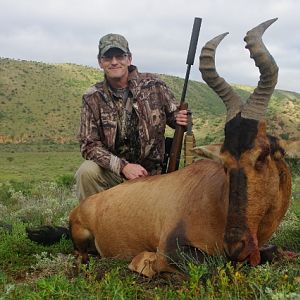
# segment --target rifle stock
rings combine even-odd
[[[186,129],[185,126],[177,125],[176,126],[174,134],[171,148],[169,162],[167,172],[168,173],[172,172],[178,169],[180,160],[180,157],[183,139],[184,133]],[[183,104],[179,106],[179,110],[186,109],[188,107],[187,103],[183,103]]]
[[[186,64],[187,64],[187,68],[181,99],[180,104],[178,110],[184,110],[188,108],[188,104],[184,102],[186,94],[188,81],[191,67],[192,64],[193,66],[196,51],[199,34],[202,20],[201,18],[195,18],[194,21],[192,33],[189,48]],[[186,129],[185,126],[177,125],[176,126],[172,144],[167,172],[168,173],[172,172],[178,169],[179,165],[181,151],[184,133]]]

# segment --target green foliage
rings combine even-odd
[[[75,179],[73,174],[69,175],[61,175],[57,178],[56,182],[59,187],[66,187],[71,189],[74,185],[75,183]]]
[[[300,159],[298,158],[289,158],[287,161],[290,169],[293,175],[296,176],[300,176]]]
[[[285,222],[282,223],[279,227],[277,231],[273,236],[271,242],[275,244],[284,249],[288,249],[291,251],[299,251],[300,243],[300,228],[299,224],[300,220],[300,216],[295,213],[293,205],[292,205],[289,210],[285,217]]]
[[[5,111],[1,115],[0,121],[1,131],[0,135],[5,137],[8,142],[20,142],[25,143],[35,141],[54,143],[64,143],[76,140],[79,120],[82,94],[93,84],[103,78],[103,74],[99,71],[95,69],[77,65],[59,64],[61,65],[49,65],[42,63],[23,61],[19,61],[8,59],[0,59],[0,66],[2,70],[0,74],[0,82],[2,94],[0,95],[1,111]]]
[[[71,190],[59,185],[54,182],[48,182],[42,181],[38,183],[31,183],[23,184],[24,189],[21,189],[22,184],[8,182],[4,183],[0,183],[0,218],[4,223],[25,222],[28,224],[37,226],[42,225],[49,225],[53,224],[60,225],[66,225],[68,221],[68,215],[70,211],[77,203],[77,199]]]
[[[89,265],[81,265],[72,253],[72,245],[70,241],[64,240],[52,246],[42,246],[28,240],[25,233],[25,229],[28,225],[21,221],[23,217],[19,210],[26,209],[35,205],[41,209],[34,211],[35,220],[31,220],[30,224],[37,224],[47,221],[49,215],[43,215],[43,211],[49,210],[54,216],[52,222],[57,225],[61,224],[62,219],[67,220],[67,213],[77,201],[75,197],[67,186],[58,187],[57,183],[50,182],[32,183],[8,183],[0,185],[1,199],[0,204],[6,207],[6,218],[1,220],[13,223],[12,232],[0,225],[0,294],[3,299],[172,299],[295,299],[300,296],[300,257],[292,260],[284,259],[253,268],[246,264],[233,265],[221,256],[211,257],[206,255],[201,263],[186,252],[182,253],[182,260],[176,265],[185,275],[174,274],[166,275],[162,274],[150,280],[128,270],[126,261],[110,258],[101,258],[91,256]],[[271,242],[282,248],[300,252],[300,237],[299,226],[300,214],[296,209],[297,202],[293,202],[289,212]],[[64,205],[69,202],[69,206]]]
[[[284,140],[288,140],[289,138],[289,133],[281,133],[279,136],[280,138]]]
[[[93,68],[71,64],[58,64],[52,65],[29,61],[24,61],[0,58],[0,85],[1,89],[0,98],[1,107],[0,114],[0,136],[6,144],[35,143],[62,144],[75,143],[80,119],[81,98],[83,93],[94,83],[103,79],[103,73],[99,70]],[[223,130],[225,119],[225,106],[218,97],[206,84],[190,80],[188,87],[186,100],[193,113],[195,128],[196,137],[203,139],[209,134],[209,140],[219,141],[219,137],[223,135]],[[299,124],[300,98],[299,94],[280,90],[276,90],[273,95],[269,104],[267,116],[269,134],[285,138],[299,138]],[[176,76],[159,75],[170,87],[178,100],[180,99],[184,80]],[[233,85],[234,89],[245,101],[253,90],[251,86]]]
[[[190,265],[189,274],[189,280],[185,281],[182,288],[178,292],[177,299],[266,299],[297,299],[297,294],[299,297],[299,290],[300,286],[297,283],[299,272],[296,265],[283,266],[266,264],[254,268],[244,265],[237,265],[235,268],[231,263],[221,264],[212,267],[205,263],[201,265]],[[287,270],[291,271],[288,274]]]
[[[35,256],[35,253],[50,251],[52,251],[53,255],[59,253],[70,253],[72,246],[70,242],[63,240],[59,243],[53,246],[49,247],[42,246],[35,243],[29,240],[26,235],[25,230],[26,225],[19,222],[14,222],[12,233],[4,229],[6,228],[0,228],[0,269],[9,272],[10,276],[16,276],[27,270],[31,268],[31,266],[37,262],[38,256]]]

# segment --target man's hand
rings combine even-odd
[[[175,116],[176,122],[179,125],[186,126],[188,125],[188,121],[187,110],[178,110],[180,111],[176,112]]]
[[[122,173],[125,177],[125,178],[129,180],[137,178],[144,177],[148,176],[148,172],[142,166],[138,164],[129,163],[122,169]]]

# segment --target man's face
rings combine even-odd
[[[128,76],[128,67],[131,63],[131,57],[129,54],[125,53],[120,49],[116,48],[112,48],[104,53],[104,54],[99,60],[99,64],[100,66],[104,71],[106,75],[109,79],[121,79]]]

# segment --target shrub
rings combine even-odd
[[[63,226],[67,224],[68,219],[68,215],[71,210],[77,203],[77,199],[70,189],[64,186],[60,186],[54,182],[26,183],[11,183],[0,184],[0,193],[1,199],[0,204],[0,215],[3,217],[2,221],[7,223],[20,221],[35,225],[47,224],[48,225],[54,224]]]
[[[75,180],[74,175],[62,175],[57,178],[56,182],[59,187],[72,188],[75,182]]]

